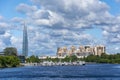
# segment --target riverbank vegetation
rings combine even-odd
[[[35,56],[33,55],[28,58],[26,60],[27,63],[38,63],[42,61],[37,57],[39,56]]]
[[[87,62],[91,62],[102,63],[107,63],[120,64],[120,54],[119,53],[115,54],[110,54],[102,53],[102,55],[101,56],[95,55],[90,55],[87,57],[80,60],[82,60]]]
[[[89,62],[102,63],[107,63],[120,64],[120,54],[119,53],[117,54],[110,54],[102,53],[102,55],[101,56],[95,55],[90,55],[86,57],[82,58],[76,58],[78,57],[74,55],[70,56],[66,56],[66,57],[62,59],[58,58],[52,58],[48,57],[44,59],[40,59],[36,56],[33,55],[26,59],[26,62],[33,63],[37,63],[45,61],[49,61],[50,63],[50,61],[55,62],[69,62],[82,61]]]
[[[21,66],[20,65],[20,61],[18,57],[17,56],[17,49],[14,47],[8,47],[6,48],[5,48],[3,53],[0,57],[0,68],[13,67]]]
[[[66,57],[62,59],[58,58],[52,58],[48,57],[44,59],[40,59],[36,56],[33,55],[26,59],[26,62],[31,63],[37,63],[45,61],[49,61],[50,63],[50,61],[55,62],[74,62],[79,60],[81,59],[77,58],[78,57],[74,55],[72,56],[66,56]]]
[[[11,67],[16,67],[20,65],[20,60],[15,56],[0,56],[0,68]]]

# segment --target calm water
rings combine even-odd
[[[0,80],[120,80],[120,64],[88,64],[84,66],[57,66],[45,67],[35,66],[27,67],[11,68],[0,69]]]

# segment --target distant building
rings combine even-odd
[[[21,63],[25,63],[25,56],[21,55],[20,55],[16,57],[20,58],[19,59]]]
[[[94,55],[99,55],[99,56],[103,53],[105,53],[105,46],[101,45],[99,46],[95,46],[94,49]]]
[[[26,57],[28,56],[28,39],[27,32],[27,28],[25,24],[24,23],[23,36],[23,45],[22,49],[23,47],[22,51],[22,55]]]
[[[0,52],[0,56],[5,56],[4,52]]]
[[[62,47],[57,49],[57,56],[60,57],[64,57],[68,55],[68,56],[75,55],[80,58],[85,57],[86,57],[91,54],[95,55],[99,55],[99,56],[103,53],[105,53],[105,46],[103,45],[99,45],[92,47],[94,46],[90,46],[89,45],[85,46],[81,46],[78,48],[74,47],[76,46],[71,46],[69,50],[68,51],[67,47]]]
[[[68,51],[66,47],[61,47],[63,48],[58,48],[57,51],[57,55],[60,56],[65,56],[66,55]]]

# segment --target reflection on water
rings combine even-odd
[[[120,65],[118,64],[88,64],[84,66],[48,66],[50,67],[46,66],[47,67],[39,66],[24,67],[12,68],[8,68],[0,69],[0,80],[120,80]]]

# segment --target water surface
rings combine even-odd
[[[0,69],[0,80],[120,80],[120,64],[88,64],[84,66],[45,66],[47,67],[39,66],[30,66],[24,67],[12,68],[8,68]]]

